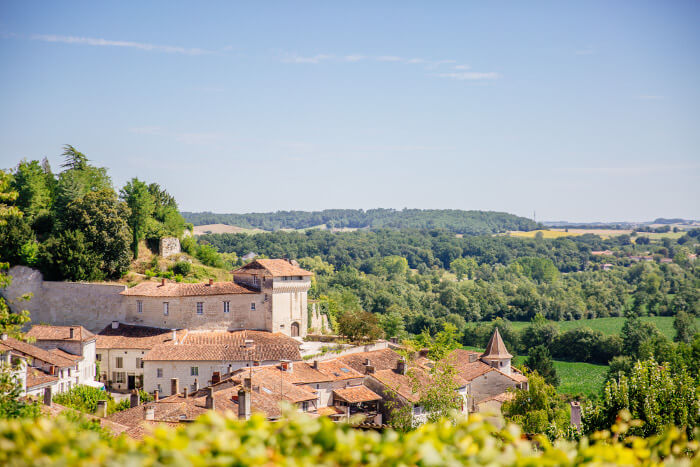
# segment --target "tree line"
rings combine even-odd
[[[474,235],[505,232],[511,230],[535,230],[539,225],[529,219],[502,212],[482,211],[406,209],[401,210],[389,209],[329,209],[321,211],[280,211],[269,213],[227,214],[183,212],[183,216],[194,225],[202,225],[219,223],[247,228],[256,228],[271,231],[282,229],[305,229],[325,225],[328,229],[341,228],[375,229],[379,228],[402,229],[443,229],[456,233]]]

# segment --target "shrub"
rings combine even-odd
[[[382,432],[357,430],[324,417],[313,419],[302,414],[288,412],[279,422],[268,422],[259,414],[244,422],[211,412],[190,424],[183,424],[177,428],[160,427],[139,442],[128,441],[123,437],[104,439],[97,432],[82,429],[74,422],[63,417],[52,419],[0,421],[0,465],[257,465],[326,466],[445,465],[608,465],[617,463],[627,465],[692,464],[700,460],[697,443],[689,443],[678,429],[671,428],[658,437],[643,439],[601,433],[592,439],[584,438],[577,442],[550,443],[546,437],[540,436],[533,441],[524,440],[518,427],[510,426],[500,430],[483,421],[479,413],[453,424],[445,420],[424,425],[409,433],[401,434],[389,429]],[[615,431],[624,432],[628,422],[623,419]]]
[[[185,261],[180,261],[176,263],[175,263],[172,268],[173,273],[177,275],[186,276],[191,272],[192,266],[189,262]]]

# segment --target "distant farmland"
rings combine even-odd
[[[538,232],[542,233],[543,237],[548,239],[582,235],[589,234],[597,235],[603,238],[608,238],[621,235],[631,234],[633,230],[623,229],[618,230],[614,229],[570,229],[554,228],[547,230],[519,231],[509,231],[508,235],[513,237],[528,238],[534,238]],[[657,240],[666,237],[676,239],[684,235],[685,231],[674,232],[671,231],[663,233],[643,232],[637,232],[637,237],[647,237],[652,240]]]

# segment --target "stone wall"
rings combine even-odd
[[[181,248],[179,239],[175,237],[162,237],[159,242],[159,255],[164,258],[177,254],[181,253]]]
[[[1,292],[10,304],[12,311],[28,310],[33,324],[47,323],[57,325],[82,325],[93,332],[99,332],[113,320],[124,321],[124,296],[119,294],[126,289],[126,285],[44,281],[39,271],[23,266],[15,266],[8,271],[13,283]],[[18,301],[18,297],[31,292],[32,298],[28,301]]]

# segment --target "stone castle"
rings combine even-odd
[[[56,325],[69,325],[80,324],[97,333],[113,321],[163,328],[193,329],[258,330],[277,332],[293,337],[305,337],[308,326],[307,293],[311,284],[312,273],[299,267],[296,262],[282,259],[259,259],[233,271],[233,282],[179,283],[164,280],[143,282],[131,288],[118,284],[106,284],[55,282],[44,281],[39,271],[21,266],[12,268],[10,274],[13,278],[12,285],[1,292],[11,303],[12,311],[28,309],[33,323],[48,323]],[[33,294],[30,301],[20,301],[16,298],[28,293]]]

